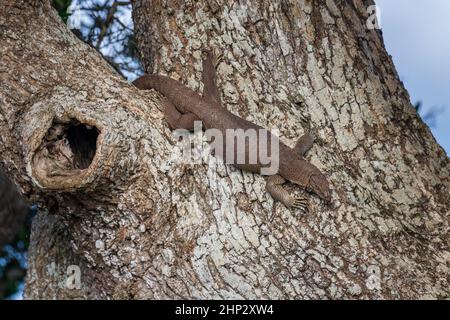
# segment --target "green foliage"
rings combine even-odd
[[[70,13],[68,13],[68,9],[72,1],[73,0],[53,0],[53,6],[57,11],[59,15],[66,24],[67,22],[67,21],[70,15]]]

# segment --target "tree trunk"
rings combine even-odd
[[[329,206],[310,193],[311,212],[288,209],[265,193],[265,179],[216,162],[217,171],[207,164],[181,165],[174,160],[175,141],[162,115],[161,96],[153,91],[139,91],[120,78],[96,52],[69,32],[47,1],[7,1],[0,14],[1,59],[0,158],[8,173],[30,200],[39,203],[41,210],[33,224],[26,289],[26,298],[287,298],[291,299],[356,298],[449,298],[449,159],[417,115],[385,49],[380,31],[366,29],[367,8],[373,1],[155,1],[133,1],[136,36],[146,71],[172,76],[198,92],[201,88],[201,48],[214,48],[224,54],[218,69],[218,84],[223,103],[230,111],[266,128],[278,129],[282,141],[292,146],[302,133],[311,132],[318,138],[307,158],[327,175],[332,189],[332,202]]]

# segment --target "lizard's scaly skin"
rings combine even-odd
[[[294,149],[289,148],[268,131],[257,125],[233,114],[221,105],[218,91],[215,85],[215,76],[214,55],[209,52],[203,62],[204,98],[177,81],[165,76],[155,75],[145,75],[132,82],[140,89],[155,89],[167,98],[165,110],[165,116],[171,128],[181,128],[192,130],[194,121],[200,119],[205,129],[215,128],[221,131],[224,137],[227,129],[255,129],[257,133],[257,138],[260,139],[260,128],[268,133],[262,136],[268,140],[268,146],[275,139],[279,141],[279,165],[278,176],[270,177],[266,189],[274,198],[282,202],[289,207],[305,207],[305,201],[301,198],[295,198],[282,188],[282,184],[287,180],[314,192],[325,201],[329,202],[331,198],[331,193],[328,182],[319,169],[305,160],[302,155],[312,146],[313,139],[309,134],[301,137]],[[254,164],[247,163],[237,164],[237,150],[234,150],[234,160],[232,164],[243,170],[259,173],[262,167],[260,159]],[[248,151],[252,147],[246,139],[246,159],[248,159]],[[226,139],[223,139],[223,151],[226,150]],[[226,158],[225,151],[221,156]]]

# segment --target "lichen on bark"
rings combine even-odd
[[[407,94],[384,47],[380,31],[366,29],[366,8],[372,1],[207,1],[133,1],[135,32],[146,71],[169,75],[196,90],[201,91],[201,48],[212,47],[224,53],[218,69],[218,83],[222,100],[230,111],[267,128],[279,129],[281,139],[291,147],[304,132],[313,132],[318,141],[306,158],[327,174],[333,190],[332,203],[329,207],[312,195],[309,214],[287,208],[271,199],[264,189],[264,178],[215,162],[216,170],[206,164],[178,165],[172,159],[177,145],[161,113],[162,97],[153,91],[141,92],[119,77],[93,49],[83,44],[65,27],[47,1],[7,1],[0,15],[1,34],[0,82],[0,159],[26,196],[47,210],[34,223],[26,290],[26,298],[304,298],[444,298],[449,296],[449,159],[411,106]],[[68,129],[75,123],[98,130],[94,155],[87,167],[59,166],[63,158],[55,157],[60,171],[39,164],[49,138],[58,124]],[[64,286],[67,266],[74,264],[81,266],[81,290],[71,290]],[[65,150],[77,154],[64,129]]]

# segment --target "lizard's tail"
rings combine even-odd
[[[183,111],[183,113],[187,112],[196,113],[200,110],[196,110],[202,105],[202,98],[194,91],[177,81],[166,76],[147,74],[135,80],[133,83],[136,87],[143,90],[150,89],[154,89],[159,92],[175,105],[177,109]]]

